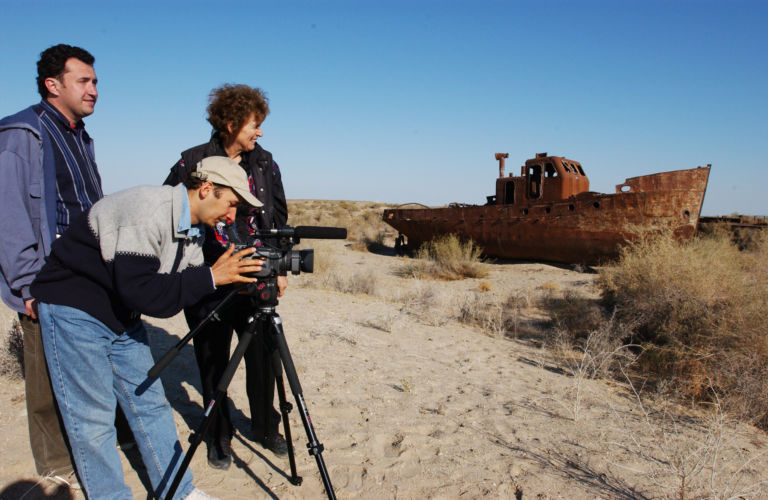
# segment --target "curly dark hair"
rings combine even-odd
[[[208,115],[207,119],[221,139],[224,146],[229,146],[234,140],[237,134],[253,113],[257,123],[261,123],[269,113],[268,99],[261,89],[241,84],[226,84],[211,91],[209,97]],[[231,124],[232,134],[227,128]]]
[[[79,47],[62,44],[58,44],[47,49],[40,54],[40,58],[37,64],[38,75],[36,80],[39,92],[43,99],[48,98],[48,91],[45,85],[45,79],[52,77],[59,79],[64,71],[67,60],[71,58],[77,59],[92,67],[96,59],[89,52]]]

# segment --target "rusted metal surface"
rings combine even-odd
[[[519,176],[504,176],[504,162],[506,154],[498,153],[494,156],[499,163],[499,174],[494,195],[488,197],[487,205],[454,204],[440,208],[398,208],[384,211],[383,220],[407,237],[408,246],[413,248],[440,235],[451,233],[470,238],[480,245],[487,255],[505,258],[539,260],[569,263],[595,264],[618,255],[620,245],[633,237],[640,228],[669,226],[679,238],[691,238],[696,231],[711,166],[666,172],[631,178],[616,186],[616,192],[609,194],[590,192],[588,179],[580,163],[566,158],[541,153],[526,161]]]

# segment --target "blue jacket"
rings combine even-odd
[[[43,162],[44,157],[53,158],[52,146],[34,109],[30,107],[0,120],[0,215],[0,296],[7,305],[18,312],[25,312],[24,300],[31,298],[29,287],[51,249],[51,243],[55,240],[56,222],[56,173],[53,161]],[[93,141],[87,145],[93,155]]]

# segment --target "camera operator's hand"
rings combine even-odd
[[[243,258],[255,252],[255,248],[247,248],[234,253],[235,246],[231,244],[228,248],[211,267],[216,286],[234,283],[250,283],[258,280],[252,277],[244,276],[246,274],[259,272],[262,268],[262,259]]]
[[[278,293],[278,297],[282,297],[284,293],[284,292],[288,285],[287,280],[287,276],[278,275],[277,278]]]

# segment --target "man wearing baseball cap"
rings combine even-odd
[[[246,175],[236,162],[222,156],[202,159],[186,183],[171,187],[140,186],[115,193],[100,200],[53,243],[51,253],[31,287],[31,294],[37,300],[47,364],[83,488],[89,498],[135,498],[123,478],[121,461],[115,443],[114,415],[116,403],[123,409],[134,434],[154,491],[150,494],[162,499],[181,461],[182,453],[171,411],[160,381],[147,379],[146,373],[154,364],[141,314],[157,317],[170,317],[214,291],[216,286],[257,281],[246,275],[261,270],[260,260],[242,258],[254,251],[252,247],[235,253],[232,246],[210,267],[203,264],[201,225],[213,226],[219,222],[233,219],[238,204],[262,205],[250,192]],[[192,486],[192,474],[187,470],[174,498],[201,499],[211,497]]]

